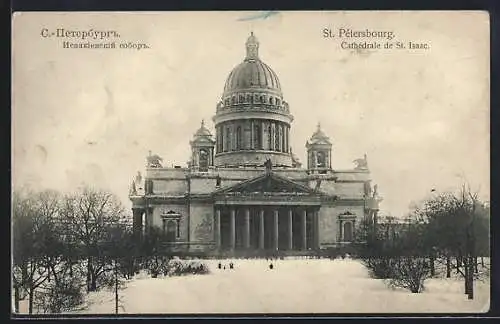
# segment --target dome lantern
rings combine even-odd
[[[251,60],[255,60],[259,59],[258,57],[258,53],[259,43],[257,39],[254,35],[252,31],[251,34],[247,40],[246,43],[246,56],[245,61]]]

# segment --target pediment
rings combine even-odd
[[[313,189],[280,176],[270,173],[254,178],[242,182],[233,186],[219,190],[214,194],[253,194],[264,193],[297,194],[318,194]]]

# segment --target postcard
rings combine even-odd
[[[12,18],[12,314],[109,314],[122,315],[225,314],[251,314],[485,313],[490,307],[490,168],[489,161],[490,53],[488,12],[472,11],[316,11],[90,12],[15,12]]]

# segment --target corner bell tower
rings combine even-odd
[[[192,152],[190,164],[190,168],[202,172],[208,172],[208,169],[214,165],[214,151],[215,143],[210,132],[205,126],[204,120],[202,120],[200,128],[196,132],[192,141],[190,141]]]
[[[316,131],[306,143],[307,155],[307,166],[308,170],[312,173],[326,173],[331,170],[331,166],[332,144],[329,137],[323,132],[321,128],[320,123],[318,123]]]

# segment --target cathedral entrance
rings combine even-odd
[[[221,251],[245,251],[265,254],[281,251],[303,251],[319,249],[319,210],[323,202],[322,196],[310,188],[274,174],[268,170],[265,174],[221,190],[214,194],[215,211],[214,209],[215,239],[217,248]]]

